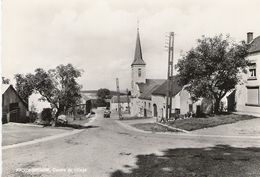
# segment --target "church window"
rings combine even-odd
[[[138,77],[141,77],[141,68],[138,68]]]

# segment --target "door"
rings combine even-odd
[[[154,117],[157,117],[158,115],[157,109],[157,105],[155,104],[153,104],[153,108],[154,112],[153,110],[154,114]]]

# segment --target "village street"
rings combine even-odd
[[[120,176],[171,176],[174,170],[179,171],[183,170],[187,164],[190,168],[195,167],[189,173],[185,172],[186,176],[196,176],[201,171],[196,165],[198,164],[203,165],[203,171],[206,173],[209,169],[212,177],[220,173],[218,176],[260,176],[259,163],[255,158],[259,157],[260,138],[249,138],[227,137],[216,136],[212,137],[208,136],[194,136],[182,134],[166,134],[144,133],[126,128],[117,122],[118,120],[116,117],[108,119],[103,118],[103,110],[97,110],[97,115],[91,126],[76,134],[56,139],[25,146],[8,149],[3,150],[3,172],[2,176],[6,177],[13,176],[68,176],[101,177],[109,176],[113,177]],[[218,161],[222,159],[229,158],[220,167],[215,164],[207,164],[202,159],[209,156]],[[168,164],[173,157],[176,158],[176,164],[172,166]],[[237,158],[235,162],[231,161],[231,156]],[[175,152],[175,148],[185,148]],[[231,168],[223,168],[228,164]],[[240,167],[242,164],[243,168],[236,169],[235,167]],[[151,173],[150,169],[157,170]],[[217,153],[217,157],[213,156]],[[183,153],[180,156],[179,152]]]

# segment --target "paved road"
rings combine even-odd
[[[57,139],[17,148],[3,150],[3,177],[14,176],[68,176],[101,177],[110,176],[113,171],[120,170],[127,172],[132,168],[136,167],[137,155],[146,154],[161,154],[166,150],[172,148],[194,148],[211,147],[217,145],[228,145],[236,147],[260,147],[260,139],[256,139],[224,137],[213,137],[174,135],[149,134],[127,129],[116,122],[116,118],[104,119],[102,116],[102,111],[98,109],[96,120],[92,124],[93,126],[77,134]],[[32,170],[28,174],[26,170]]]

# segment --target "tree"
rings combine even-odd
[[[10,83],[10,79],[8,79],[4,77],[2,77],[2,84],[9,84]]]
[[[53,109],[54,107],[57,111],[55,115],[55,120],[62,112],[66,112],[70,107],[77,105],[80,101],[81,96],[80,93],[81,86],[77,83],[76,79],[81,76],[81,71],[75,68],[70,64],[65,65],[58,65],[55,69],[51,69],[47,71],[41,68],[37,68],[34,74],[28,74],[24,76],[16,73],[16,87],[19,92],[27,96],[33,93],[33,91],[38,92],[42,96],[40,100],[48,101],[51,105]]]
[[[110,90],[105,88],[102,88],[97,91],[97,96],[101,99],[103,100],[109,97],[110,95]]]
[[[186,90],[188,90],[194,100],[196,100],[202,97],[212,99],[214,102],[214,112],[219,114],[219,108],[221,99],[238,84],[242,80],[238,73],[242,72],[246,73],[246,68],[248,64],[247,60],[245,58],[248,53],[248,47],[244,42],[238,43],[232,42],[229,36],[223,37],[223,35],[219,35],[212,38],[207,37],[203,36],[198,41],[197,47],[192,49],[182,56],[181,60],[178,62],[176,67],[178,71],[179,83],[186,86]]]
[[[33,76],[34,78],[33,74],[26,74],[25,76],[21,74],[15,74],[16,86],[15,86],[18,93],[21,97],[21,98],[27,102],[28,102],[28,100],[29,96],[33,93],[34,89]]]

